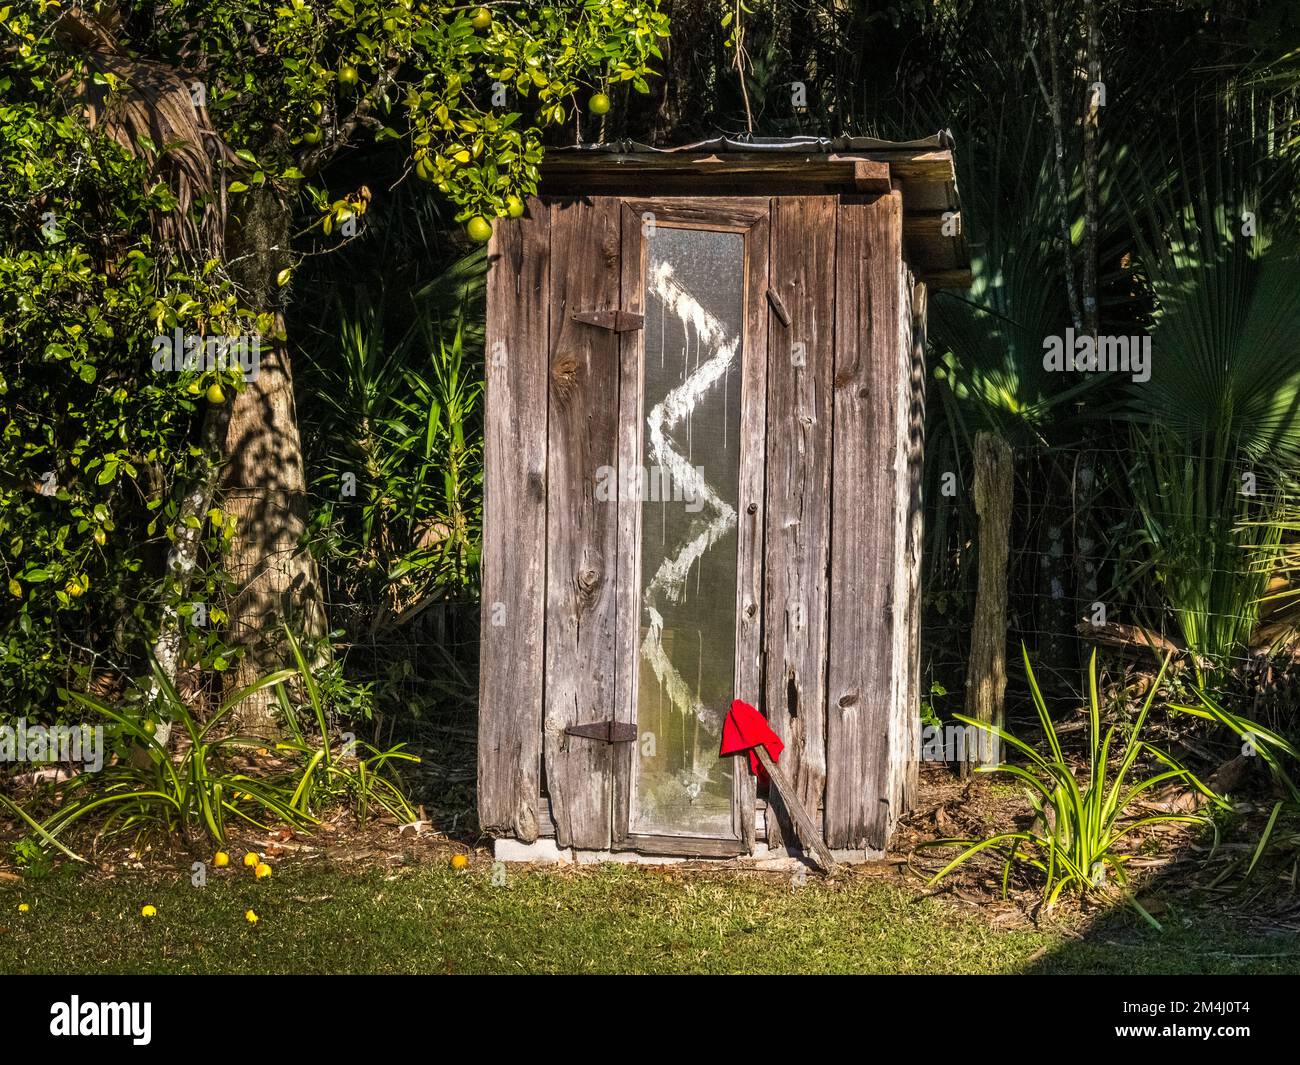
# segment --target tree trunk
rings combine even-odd
[[[1085,53],[1081,71],[1086,79],[1083,118],[1083,174],[1084,208],[1082,302],[1084,329],[1093,340],[1095,352],[1100,328],[1098,277],[1098,164],[1100,99],[1094,89],[1101,84],[1101,38],[1096,0],[1084,0],[1082,35]],[[1096,432],[1085,423],[1081,451],[1076,466],[1072,497],[1075,509],[1075,555],[1079,599],[1084,613],[1088,612],[1099,593],[1098,563],[1101,535],[1094,517],[1093,505],[1097,492],[1097,474],[1095,452],[1091,447]]]
[[[974,451],[974,494],[978,525],[978,563],[977,590],[966,684],[965,712],[968,717],[1000,727],[1004,726],[1004,698],[1006,682],[1005,653],[1007,618],[1007,566],[1014,483],[1013,452],[1003,439],[983,432],[976,435]],[[959,768],[962,776],[968,776],[972,761],[981,760],[968,744]],[[998,762],[998,744],[992,743],[992,763]]]
[[[1085,53],[1081,71],[1085,78],[1082,149],[1084,206],[1082,308],[1084,330],[1095,340],[1099,331],[1098,263],[1098,152],[1100,103],[1097,87],[1101,85],[1100,28],[1095,0],[1084,0],[1084,23],[1082,29]]]
[[[1029,55],[1048,113],[1052,128],[1053,150],[1053,165],[1057,186],[1064,273],[1071,318],[1076,331],[1082,331],[1083,322],[1074,262],[1068,183],[1065,164],[1065,147],[1062,112],[1063,108],[1057,21],[1055,4],[1058,0],[1046,0],[1044,5],[1046,46],[1047,50],[1050,84],[1044,79],[1034,46],[1034,38],[1030,36]],[[1030,33],[1029,15],[1022,0],[1022,13],[1026,26],[1026,34]]]
[[[295,409],[291,365],[284,342],[262,336],[259,372],[233,400],[224,437],[223,506],[239,521],[227,564],[236,589],[229,607],[231,640],[246,651],[234,669],[229,688],[237,689],[288,663],[288,650],[283,638],[282,621],[306,638],[320,638],[327,630],[323,598],[314,561],[304,546],[307,509],[305,476]],[[249,307],[274,314],[278,331],[282,333],[282,319],[276,306],[277,274],[287,264],[291,211],[270,188],[246,192],[227,238],[230,271]],[[265,690],[245,699],[232,717],[232,727],[239,732],[270,738],[279,735],[271,692]]]

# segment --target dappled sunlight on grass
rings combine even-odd
[[[507,870],[503,886],[493,886],[492,866],[480,857],[463,871],[444,863],[356,875],[281,866],[273,880],[215,876],[201,889],[178,877],[147,875],[102,879],[50,878],[5,888],[0,900],[0,970],[7,972],[301,973],[306,972],[541,972],[545,973],[776,972],[986,973],[1090,971],[1300,971],[1300,959],[1239,960],[1213,953],[1269,955],[1278,947],[1225,933],[1220,943],[1206,927],[1178,925],[1162,937],[1138,927],[1123,913],[1108,917],[1106,939],[1122,942],[1121,950],[1078,930],[1001,927],[896,880],[857,874],[832,884],[811,877],[799,888],[783,875],[621,867],[589,869]],[[138,914],[146,899],[158,912],[146,922]],[[20,894],[31,910],[17,913]]]

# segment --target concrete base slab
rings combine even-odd
[[[514,839],[505,838],[494,840],[494,857],[497,861],[531,863],[568,863],[572,861],[572,850],[568,848],[559,848],[553,838],[541,838],[532,843],[525,843]]]

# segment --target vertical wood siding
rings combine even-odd
[[[547,428],[546,388],[549,338],[550,207],[530,197],[524,218],[497,226],[489,247],[486,332],[483,544],[481,562],[482,617],[478,765],[478,805],[481,828],[529,841],[537,838],[543,707]]]

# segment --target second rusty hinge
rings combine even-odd
[[[642,329],[644,324],[643,315],[627,311],[621,310],[599,310],[574,312],[571,316],[573,320],[613,331],[619,333]]]
[[[633,742],[637,737],[637,729],[634,724],[609,720],[571,725],[565,729],[566,734],[610,743]]]

